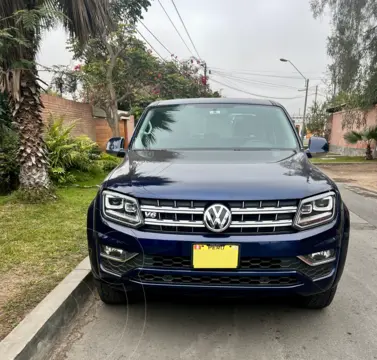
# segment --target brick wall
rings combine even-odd
[[[102,150],[105,150],[107,141],[112,137],[112,132],[105,119],[96,119],[96,140]],[[120,136],[125,137],[125,143],[128,144],[130,140],[133,133],[134,127],[134,120],[132,115],[130,118],[125,118],[121,120],[119,125],[120,131]]]
[[[50,113],[64,116],[64,123],[69,124],[76,120],[76,127],[72,130],[72,134],[76,136],[85,134],[94,141],[96,141],[96,132],[94,124],[93,125],[92,109],[91,105],[86,103],[81,103],[54,96],[42,94],[42,100],[44,107],[42,115],[44,120],[47,121]]]
[[[86,135],[92,140],[97,142],[101,149],[105,151],[106,144],[108,140],[112,135],[111,130],[107,123],[106,119],[100,118],[93,118],[93,114],[92,105],[85,103],[81,103],[54,96],[43,94],[42,97],[42,101],[44,105],[42,116],[44,121],[47,122],[50,113],[59,116],[64,116],[64,123],[68,125],[75,121],[76,121],[76,125],[72,132],[72,136]],[[134,131],[134,121],[133,116],[120,120],[120,133],[126,140],[127,145]]]
[[[344,134],[350,130],[348,129],[342,129],[342,123],[344,112],[337,112],[332,115],[331,123],[330,146],[330,150],[336,152],[346,155],[365,155],[365,150],[366,146],[364,143],[352,144],[348,144],[344,139]],[[367,127],[372,126],[377,124],[377,108],[376,108],[368,112],[367,117]],[[360,129],[354,129],[359,131]]]

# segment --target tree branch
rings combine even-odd
[[[107,38],[106,37],[106,30],[105,30],[102,35],[102,42],[105,46],[111,57],[114,55],[113,49],[112,48]]]
[[[124,100],[129,94],[128,92],[124,93],[123,95],[117,99],[117,102],[120,102]]]
[[[125,48],[124,46],[124,48],[120,47],[116,53],[115,55],[116,59]]]
[[[368,32],[369,33],[377,29],[377,25],[376,25],[374,26],[373,26],[365,31],[364,34],[365,36]]]
[[[48,87],[49,87],[49,83],[48,85],[46,82],[39,78],[37,78],[37,81],[39,81]]]

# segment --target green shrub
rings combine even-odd
[[[118,164],[111,161],[102,161],[102,168],[104,172],[109,172],[111,171],[118,166]]]
[[[90,155],[90,159],[93,160],[99,160],[101,158],[99,154],[91,153]]]
[[[98,144],[95,144],[95,145],[92,150],[91,152],[91,156],[97,157],[101,157],[100,156],[102,152]]]
[[[101,160],[99,161],[104,172],[110,172],[122,162],[122,159],[108,154],[106,153],[101,153],[100,158]]]
[[[19,168],[17,160],[18,142],[18,138],[15,132],[12,130],[11,125],[12,121],[8,101],[6,94],[0,92],[0,194],[6,194],[18,187],[18,180]]]
[[[8,99],[7,100],[7,95],[4,93],[0,92],[0,148],[2,148],[4,144],[3,143],[8,140],[6,139],[12,131],[11,126],[12,121],[11,116]]]
[[[49,172],[50,174],[51,180],[55,183],[60,185],[73,183],[76,181],[76,177],[72,173],[68,172],[63,168],[59,167],[53,167],[55,168],[50,168]]]
[[[94,161],[91,165],[88,171],[89,174],[96,176],[102,174],[103,174],[103,170],[100,161]]]
[[[50,175],[52,180],[56,183],[61,184],[73,183],[76,179],[72,172],[74,170],[85,172],[93,172],[95,167],[98,168],[95,164],[92,156],[95,155],[98,147],[96,143],[86,136],[71,137],[71,133],[76,124],[74,123],[68,126],[64,125],[64,120],[63,116],[57,117],[50,115],[49,122],[45,139],[49,156]]]
[[[106,175],[101,168],[97,165],[97,166],[93,168],[91,172],[83,173],[85,172],[76,171],[72,171],[72,173],[75,177],[75,184],[79,185],[80,186],[92,186],[94,187],[101,184]]]
[[[117,157],[113,155],[108,154],[104,152],[103,151],[100,155],[100,159],[103,160],[109,161],[119,164],[122,160],[122,159]]]
[[[10,131],[2,135],[2,139],[0,147],[0,194],[6,194],[18,188],[18,183],[19,167],[17,159],[18,143],[18,139],[17,135],[13,132]]]

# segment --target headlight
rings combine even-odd
[[[115,221],[124,223],[129,226],[136,227],[141,225],[143,221],[139,206],[138,201],[132,197],[107,190],[102,192],[103,213],[105,217]]]
[[[319,195],[315,196],[302,200],[298,209],[294,222],[295,226],[300,229],[304,229],[324,224],[329,222],[334,219],[336,205],[335,203],[336,197],[334,192],[329,192]]]

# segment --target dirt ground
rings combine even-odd
[[[377,163],[373,162],[373,163],[348,164],[342,165],[335,165],[331,164],[321,165],[316,165],[320,168],[330,177],[335,181],[345,183],[362,188],[373,191],[377,192]]]

